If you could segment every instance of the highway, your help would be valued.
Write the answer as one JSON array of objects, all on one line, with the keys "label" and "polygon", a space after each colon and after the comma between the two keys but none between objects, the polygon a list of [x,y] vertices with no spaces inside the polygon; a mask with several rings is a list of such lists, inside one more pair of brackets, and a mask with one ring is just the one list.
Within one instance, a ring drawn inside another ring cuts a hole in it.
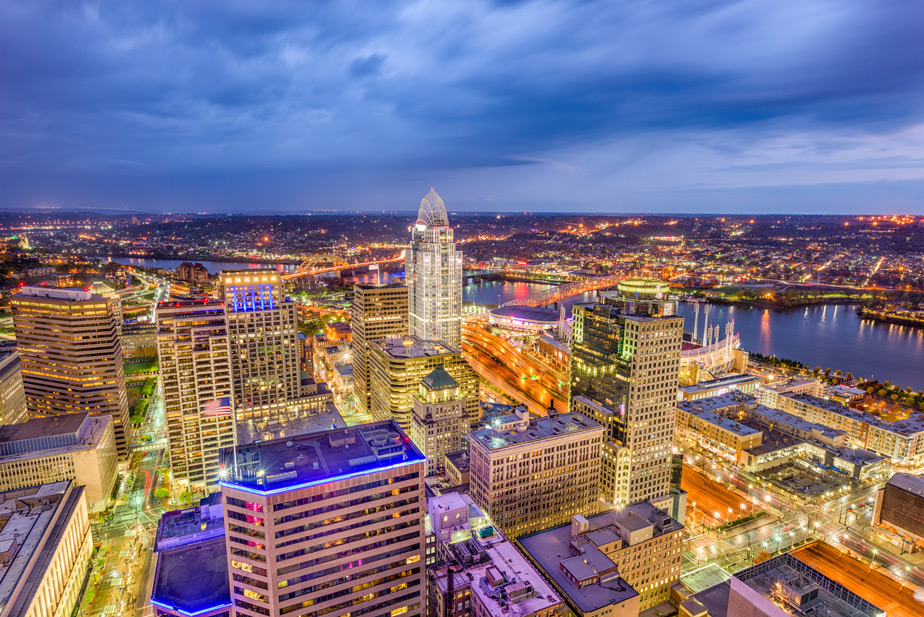
[{"label": "highway", "polygon": [[507,395],[528,406],[531,411],[540,415],[545,415],[547,409],[553,400],[556,408],[562,411],[567,409],[567,382],[565,377],[550,372],[547,365],[526,355],[505,339],[488,331],[485,324],[474,321],[463,322],[462,347],[464,355],[478,374]]},{"label": "highway", "polygon": [[882,573],[878,565],[864,563],[847,553],[825,544],[816,542],[792,552],[795,556],[828,577],[842,584],[856,594],[884,610],[889,617],[921,617],[924,613],[924,604],[915,598],[915,586],[896,581],[891,577]]}]

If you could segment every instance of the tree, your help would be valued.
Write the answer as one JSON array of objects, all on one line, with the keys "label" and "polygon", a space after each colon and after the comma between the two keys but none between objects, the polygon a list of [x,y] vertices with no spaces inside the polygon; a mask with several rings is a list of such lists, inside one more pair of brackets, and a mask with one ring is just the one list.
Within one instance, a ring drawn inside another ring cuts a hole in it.
[{"label": "tree", "polygon": [[894,401],[898,401],[899,397],[899,395],[895,393],[893,393],[890,398]]},{"label": "tree", "polygon": [[845,376],[848,381],[850,381],[853,379],[853,375],[851,372],[847,372]]},{"label": "tree", "polygon": [[886,380],[883,384],[886,389],[891,389],[893,386],[892,382],[888,380]]},{"label": "tree", "polygon": [[169,497],[169,490],[163,487],[160,487],[154,491],[154,497],[162,501]]},{"label": "tree", "polygon": [[193,493],[187,490],[180,493],[180,501],[185,504],[191,503],[193,497]]},{"label": "tree", "polygon": [[875,391],[875,388],[871,386],[867,388],[867,390],[868,394],[872,395]]},{"label": "tree", "polygon": [[835,375],[838,376],[842,375],[842,373],[841,369],[837,369],[835,372]]},{"label": "tree", "polygon": [[881,397],[885,397],[887,393],[888,392],[884,389],[880,389],[877,394]]}]

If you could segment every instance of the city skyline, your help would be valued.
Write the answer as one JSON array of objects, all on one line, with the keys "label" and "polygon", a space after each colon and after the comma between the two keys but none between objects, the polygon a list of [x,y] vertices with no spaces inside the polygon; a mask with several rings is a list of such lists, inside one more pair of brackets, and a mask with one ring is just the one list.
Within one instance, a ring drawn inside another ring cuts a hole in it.
[{"label": "city skyline", "polygon": [[203,212],[299,212],[317,210],[401,210],[429,185],[437,186],[458,211],[703,212],[858,213],[922,211],[924,121],[920,105],[924,50],[913,24],[922,22],[924,7],[915,2],[839,4],[818,0],[785,8],[727,2],[657,7],[566,2],[470,3],[454,5],[402,2],[366,7],[226,4],[191,7],[133,3],[61,6],[39,3],[0,8],[0,51],[10,60],[0,71],[0,126],[6,146],[0,165],[4,194],[0,207]]}]

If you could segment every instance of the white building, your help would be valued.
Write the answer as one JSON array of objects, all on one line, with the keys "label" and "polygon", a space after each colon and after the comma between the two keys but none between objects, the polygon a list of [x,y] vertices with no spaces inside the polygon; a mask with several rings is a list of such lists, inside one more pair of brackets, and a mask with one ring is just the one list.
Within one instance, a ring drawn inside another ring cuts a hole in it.
[{"label": "white building", "polygon": [[462,302],[462,254],[456,250],[453,228],[449,226],[445,203],[432,188],[429,193],[422,199],[417,219],[413,228],[410,249],[406,257],[406,278],[409,291],[409,304],[410,334],[425,340],[441,341],[454,348],[459,348],[461,340]]},{"label": "white building", "polygon": [[443,468],[445,455],[462,450],[463,439],[470,427],[469,417],[466,408],[466,397],[459,383],[440,365],[422,380],[418,392],[414,398],[411,419],[410,437],[427,458],[427,469],[428,475],[440,472]]}]

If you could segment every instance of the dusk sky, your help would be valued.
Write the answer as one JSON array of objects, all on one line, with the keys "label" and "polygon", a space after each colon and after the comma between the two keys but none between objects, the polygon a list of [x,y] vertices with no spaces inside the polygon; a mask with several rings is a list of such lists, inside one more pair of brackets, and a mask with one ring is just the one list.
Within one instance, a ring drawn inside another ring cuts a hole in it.
[{"label": "dusk sky", "polygon": [[455,211],[843,213],[924,212],[924,4],[921,0],[643,1],[387,1],[119,0],[108,2],[9,0],[0,3],[0,208],[113,209],[163,211],[298,213],[316,209],[414,210],[432,185]]}]

